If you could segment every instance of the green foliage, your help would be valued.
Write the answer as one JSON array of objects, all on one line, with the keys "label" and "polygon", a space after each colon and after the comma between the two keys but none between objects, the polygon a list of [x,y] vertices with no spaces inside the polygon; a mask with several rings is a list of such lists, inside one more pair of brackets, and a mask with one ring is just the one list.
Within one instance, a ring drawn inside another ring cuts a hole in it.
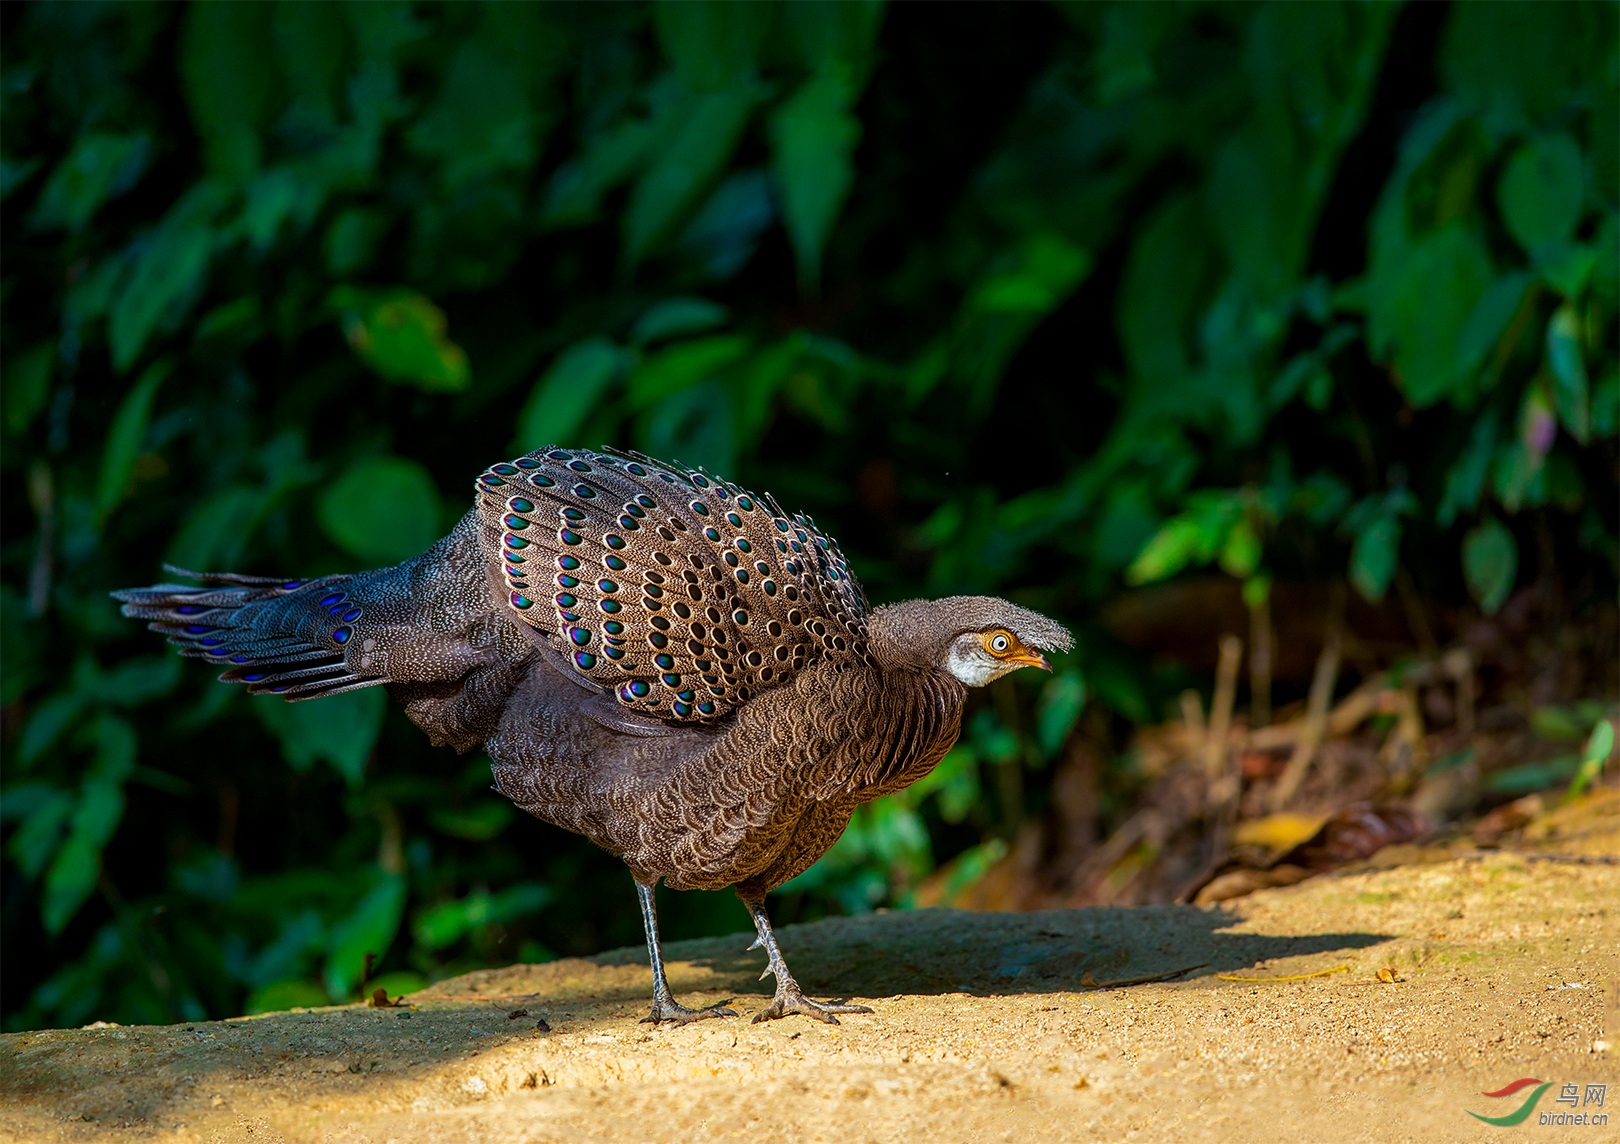
[{"label": "green foliage", "polygon": [[[161,579],[160,564],[304,576],[398,561],[434,541],[465,507],[470,478],[493,458],[553,441],[626,446],[716,469],[816,516],[845,543],[873,599],[991,590],[1048,610],[1076,626],[1082,647],[1048,680],[1016,676],[973,702],[961,744],[919,785],[860,810],[838,846],[784,895],[787,916],[908,902],[930,877],[948,892],[983,873],[1047,796],[1048,768],[1091,715],[1149,721],[1186,682],[1120,650],[1091,620],[1121,588],[1219,567],[1258,605],[1275,579],[1343,579],[1377,600],[1398,580],[1454,607],[1502,608],[1534,551],[1610,599],[1618,569],[1613,477],[1620,420],[1620,123],[1613,4],[998,5],[930,14],[872,3],[422,4],[129,5],[40,3],[10,11],[1,46],[0,269],[3,664],[7,1026],[186,1019],[350,998],[366,966],[398,988],[474,966],[639,941],[633,893],[612,859],[492,797],[487,762],[432,750],[375,688],[294,706],[240,695],[155,649],[106,599],[108,589]],[[672,936],[736,922],[689,895],[663,896]],[[1132,789],[1125,769],[1103,776],[1110,806]]]},{"label": "green foliage", "polygon": [[421,464],[402,457],[383,456],[357,461],[335,478],[321,494],[317,503],[318,521],[328,537],[344,551],[373,564],[393,564],[422,551],[441,535],[443,511],[432,477]]}]

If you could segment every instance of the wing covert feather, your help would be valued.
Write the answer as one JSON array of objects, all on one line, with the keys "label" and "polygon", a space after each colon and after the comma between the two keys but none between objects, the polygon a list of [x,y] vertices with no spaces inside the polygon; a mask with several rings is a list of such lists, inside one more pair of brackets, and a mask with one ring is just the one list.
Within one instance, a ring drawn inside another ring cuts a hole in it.
[{"label": "wing covert feather", "polygon": [[550,447],[486,470],[476,481],[478,512],[504,570],[508,605],[523,622],[560,640],[576,673],[607,689],[627,708],[679,723],[715,721],[763,690],[778,687],[811,664],[876,665],[867,646],[868,604],[837,545],[804,516],[787,516],[769,496],[761,497],[702,471],[683,470],[642,456]]}]

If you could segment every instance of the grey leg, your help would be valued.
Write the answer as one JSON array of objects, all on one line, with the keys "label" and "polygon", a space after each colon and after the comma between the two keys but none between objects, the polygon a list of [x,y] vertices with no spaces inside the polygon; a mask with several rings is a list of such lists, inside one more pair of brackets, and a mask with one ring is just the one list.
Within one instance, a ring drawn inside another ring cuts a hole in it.
[{"label": "grey leg", "polygon": [[642,1019],[642,1023],[664,1023],[684,1024],[700,1019],[737,1016],[736,1012],[721,1005],[695,1010],[681,1005],[674,1000],[666,978],[657,926],[654,898],[654,887],[641,884],[638,879],[636,883],[654,980],[654,998],[650,1015]]},{"label": "grey leg", "polygon": [[762,947],[767,951],[768,964],[761,976],[774,975],[776,982],[776,990],[771,1005],[753,1018],[754,1023],[783,1017],[796,1012],[832,1024],[840,1024],[834,1013],[872,1013],[872,1009],[863,1005],[816,1002],[805,997],[784,961],[762,901],[744,900],[754,922],[758,936],[752,948]]}]

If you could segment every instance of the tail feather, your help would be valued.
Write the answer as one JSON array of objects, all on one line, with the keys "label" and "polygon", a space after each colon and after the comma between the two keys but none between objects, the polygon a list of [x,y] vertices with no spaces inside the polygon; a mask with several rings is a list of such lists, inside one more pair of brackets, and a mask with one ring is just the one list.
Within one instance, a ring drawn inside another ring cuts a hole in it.
[{"label": "tail feather", "polygon": [[220,680],[245,683],[250,692],[280,694],[289,699],[303,699],[386,682],[384,675],[351,671],[345,655],[363,609],[355,607],[342,587],[355,577],[338,574],[305,581],[227,573],[194,573],[166,566],[166,571],[200,580],[203,586],[168,583],[113,592],[127,617],[147,620],[149,628],[164,635],[184,656],[205,659],[225,667]]}]

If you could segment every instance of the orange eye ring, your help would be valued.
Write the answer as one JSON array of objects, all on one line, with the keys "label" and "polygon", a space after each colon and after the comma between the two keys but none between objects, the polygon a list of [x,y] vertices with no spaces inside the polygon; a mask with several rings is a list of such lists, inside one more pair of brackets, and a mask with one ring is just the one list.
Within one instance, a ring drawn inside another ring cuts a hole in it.
[{"label": "orange eye ring", "polygon": [[1001,629],[996,629],[984,634],[982,638],[983,645],[990,654],[999,658],[1004,658],[1016,653],[1020,648],[1018,641],[1011,633]]}]

